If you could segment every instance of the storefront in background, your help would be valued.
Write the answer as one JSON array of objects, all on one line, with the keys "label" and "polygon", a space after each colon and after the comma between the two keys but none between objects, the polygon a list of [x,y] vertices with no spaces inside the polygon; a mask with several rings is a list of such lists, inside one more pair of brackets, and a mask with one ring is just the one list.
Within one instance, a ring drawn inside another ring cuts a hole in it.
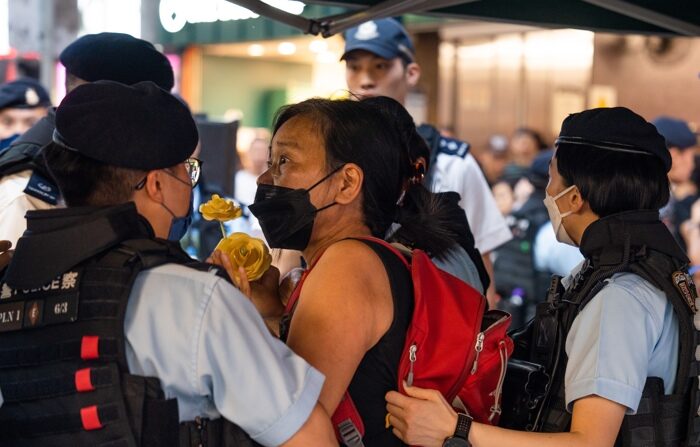
[{"label": "storefront in background", "polygon": [[[327,97],[345,88],[343,66],[338,62],[342,52],[342,38],[338,36],[329,39],[307,36],[292,28],[261,17],[257,17],[249,11],[223,0],[209,0],[198,2],[185,2],[174,0],[162,0],[159,6],[160,42],[168,52],[181,54],[181,71],[179,75],[179,91],[195,112],[205,114],[210,118],[228,121],[239,118],[243,127],[269,127],[271,118],[281,105],[315,96]],[[296,1],[270,1],[276,6],[293,13],[311,17],[323,16],[343,12],[340,8],[313,6]]]}]

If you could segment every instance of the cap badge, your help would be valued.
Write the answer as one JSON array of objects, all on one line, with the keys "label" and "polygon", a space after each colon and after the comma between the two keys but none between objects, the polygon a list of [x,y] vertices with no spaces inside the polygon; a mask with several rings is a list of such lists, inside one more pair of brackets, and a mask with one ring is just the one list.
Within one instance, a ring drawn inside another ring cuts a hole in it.
[{"label": "cap badge", "polygon": [[25,93],[25,101],[27,105],[32,106],[39,104],[40,99],[36,91],[32,88],[28,88]]},{"label": "cap badge", "polygon": [[355,39],[362,40],[369,40],[374,39],[379,37],[379,35],[376,23],[373,21],[369,21],[360,25],[354,35]]}]

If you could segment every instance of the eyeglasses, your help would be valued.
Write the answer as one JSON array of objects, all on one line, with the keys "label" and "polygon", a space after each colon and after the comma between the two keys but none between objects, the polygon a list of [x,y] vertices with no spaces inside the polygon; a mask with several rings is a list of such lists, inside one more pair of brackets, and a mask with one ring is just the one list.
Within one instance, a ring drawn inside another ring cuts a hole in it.
[{"label": "eyeglasses", "polygon": [[[200,179],[201,172],[201,168],[204,162],[196,158],[188,158],[183,162],[186,168],[188,175],[190,179],[190,185],[193,189],[197,185]],[[145,186],[146,180],[146,176],[133,188],[136,190],[140,190]],[[177,180],[186,183],[186,182],[181,179],[167,169],[164,169],[164,171]]]},{"label": "eyeglasses", "polygon": [[201,169],[203,162],[196,158],[189,158],[184,161],[184,163],[191,181],[191,185],[193,188],[198,184],[200,177],[201,173]]}]

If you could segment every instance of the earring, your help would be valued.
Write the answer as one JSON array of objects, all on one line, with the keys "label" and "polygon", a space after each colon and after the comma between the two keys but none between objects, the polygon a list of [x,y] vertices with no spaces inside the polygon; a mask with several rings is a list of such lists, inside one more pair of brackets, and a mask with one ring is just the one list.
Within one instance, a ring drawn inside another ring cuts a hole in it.
[{"label": "earring", "polygon": [[411,175],[408,180],[411,185],[422,183],[425,177],[425,167],[423,163],[417,162],[412,165],[413,171],[412,175]]}]

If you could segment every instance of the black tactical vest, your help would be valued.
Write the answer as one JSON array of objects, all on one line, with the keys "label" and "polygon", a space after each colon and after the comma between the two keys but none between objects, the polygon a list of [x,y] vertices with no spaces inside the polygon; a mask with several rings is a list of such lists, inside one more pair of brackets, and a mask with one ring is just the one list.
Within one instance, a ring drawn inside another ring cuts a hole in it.
[{"label": "black tactical vest", "polygon": [[557,276],[553,281],[546,302],[538,305],[537,314],[533,322],[521,334],[515,334],[516,348],[507,381],[502,425],[511,428],[548,432],[560,432],[569,430],[571,418],[565,407],[564,390],[564,377],[567,361],[565,350],[566,337],[576,316],[605,285],[605,280],[617,273],[626,272],[634,273],[664,292],[671,303],[679,321],[679,364],[673,393],[665,397],[663,382],[660,378],[647,378],[637,413],[631,416],[625,416],[616,444],[618,446],[700,446],[700,396],[698,392],[698,375],[700,371],[694,352],[700,344],[700,333],[693,325],[696,293],[695,287],[687,271],[688,260],[664,225],[658,219],[658,213],[653,210],[622,213],[604,218],[592,224],[584,234],[580,248],[586,258],[584,266],[574,278],[573,284],[565,292]]},{"label": "black tactical vest", "polygon": [[[0,286],[0,388],[4,401],[0,411],[0,446],[101,446],[108,447],[221,445],[226,446],[256,446],[240,428],[221,419],[211,421],[203,419],[180,424],[176,399],[165,399],[158,378],[129,375],[125,351],[124,318],[133,281],[141,271],[167,263],[178,263],[201,269],[210,269],[208,265],[195,263],[177,246],[166,241],[145,238],[150,235],[137,229],[144,224],[139,221],[132,204],[97,211],[78,226],[85,243],[99,242],[90,255],[37,286],[29,286],[33,274],[19,275],[13,260]],[[16,255],[23,261],[35,257],[37,265],[48,262],[32,243],[24,242],[20,239]],[[70,214],[70,209],[36,212],[43,216]],[[66,251],[80,240],[65,240]],[[51,271],[52,266],[36,268],[43,275]],[[71,231],[58,227],[55,232]]]}]

